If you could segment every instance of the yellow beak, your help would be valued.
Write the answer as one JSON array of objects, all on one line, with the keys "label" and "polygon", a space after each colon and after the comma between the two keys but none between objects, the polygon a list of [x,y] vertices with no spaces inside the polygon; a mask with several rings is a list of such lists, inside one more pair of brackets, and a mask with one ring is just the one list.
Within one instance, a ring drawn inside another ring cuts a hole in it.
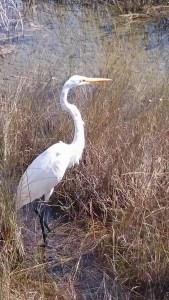
[{"label": "yellow beak", "polygon": [[111,81],[113,79],[103,78],[94,78],[86,77],[84,81],[85,84],[85,82],[88,83],[99,83]]}]

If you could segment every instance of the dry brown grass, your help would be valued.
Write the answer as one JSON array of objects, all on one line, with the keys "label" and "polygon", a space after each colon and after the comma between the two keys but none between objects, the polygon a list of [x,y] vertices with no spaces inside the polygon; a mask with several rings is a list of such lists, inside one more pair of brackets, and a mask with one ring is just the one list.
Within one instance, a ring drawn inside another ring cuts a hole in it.
[{"label": "dry brown grass", "polygon": [[117,0],[113,0],[111,1],[107,1],[111,4],[115,5],[121,13],[134,13],[142,11],[142,9],[146,6],[147,8],[150,7],[157,5],[168,5],[168,1],[162,0],[158,1],[154,0],[129,0],[125,1]]},{"label": "dry brown grass", "polygon": [[[168,8],[168,1],[166,0],[115,0],[97,0],[93,2],[93,0],[85,0],[87,1],[79,0],[59,0],[61,1],[57,1],[61,4],[66,4],[71,5],[78,4],[86,6],[93,6],[95,9],[97,6],[97,4],[107,5],[109,9],[110,6],[114,8],[114,11],[118,14],[134,14],[133,17],[144,17],[144,14],[147,14],[151,16],[156,15],[157,17],[158,12],[162,11],[164,7],[165,9]],[[157,7],[157,11],[156,13],[156,9]],[[163,15],[163,11],[162,14],[160,15]]]},{"label": "dry brown grass", "polygon": [[[133,68],[133,59],[138,59],[140,64],[144,61],[144,53],[140,53],[136,48],[126,54],[118,43],[107,63],[102,75],[113,78],[112,84],[83,90],[79,89],[72,93],[76,103],[81,109],[85,123],[86,139],[86,148],[81,164],[67,173],[62,183],[57,188],[53,200],[57,199],[61,195],[69,215],[75,219],[73,224],[63,228],[65,236],[69,227],[73,226],[69,232],[67,240],[67,245],[63,247],[65,255],[72,255],[71,244],[77,245],[76,255],[72,256],[77,259],[76,265],[72,267],[71,277],[63,277],[60,281],[49,276],[46,271],[46,263],[40,262],[34,258],[29,259],[27,253],[23,256],[21,237],[16,224],[16,217],[13,211],[12,201],[18,180],[22,172],[31,161],[45,148],[59,140],[70,141],[71,131],[71,121],[60,110],[58,102],[60,86],[55,88],[55,101],[46,101],[48,84],[31,90],[26,88],[26,82],[20,81],[18,90],[1,101],[1,143],[0,147],[2,188],[0,209],[1,217],[0,225],[1,233],[1,263],[0,267],[1,277],[1,299],[25,299],[25,295],[30,299],[72,299],[76,299],[76,270],[81,271],[78,262],[86,250],[94,252],[97,259],[102,262],[107,274],[117,282],[125,284],[138,298],[145,286],[162,290],[161,295],[165,295],[165,286],[168,282],[168,264],[169,258],[168,231],[169,209],[168,202],[169,194],[168,183],[169,113],[168,101],[169,89],[168,78],[159,82],[153,69],[148,71],[146,87],[141,84],[142,78],[136,77]],[[77,224],[81,226],[83,233],[78,232],[76,228]],[[83,105],[78,99],[85,98]],[[59,260],[63,258],[62,249]],[[83,244],[83,250],[78,246]]]}]

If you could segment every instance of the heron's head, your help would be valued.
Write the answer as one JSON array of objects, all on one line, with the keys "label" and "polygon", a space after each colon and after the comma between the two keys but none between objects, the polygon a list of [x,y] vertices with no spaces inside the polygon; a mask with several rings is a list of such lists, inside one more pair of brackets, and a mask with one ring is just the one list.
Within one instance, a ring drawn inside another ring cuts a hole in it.
[{"label": "heron's head", "polygon": [[69,88],[69,89],[74,87],[83,85],[87,84],[96,83],[100,83],[104,82],[111,81],[111,79],[105,78],[94,78],[82,76],[76,75],[74,75],[70,77],[68,81],[66,81],[66,83],[64,85],[65,88]]}]

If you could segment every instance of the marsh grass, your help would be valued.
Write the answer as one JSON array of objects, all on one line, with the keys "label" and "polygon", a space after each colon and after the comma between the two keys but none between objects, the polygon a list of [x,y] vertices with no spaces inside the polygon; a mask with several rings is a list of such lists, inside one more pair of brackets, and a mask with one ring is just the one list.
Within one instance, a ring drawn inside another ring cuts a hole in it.
[{"label": "marsh grass", "polygon": [[[169,241],[168,243],[169,213],[168,201],[169,197],[168,177],[169,173],[169,129],[169,106],[168,102],[169,88],[169,79],[166,75],[165,80],[159,80],[158,73],[151,70],[142,78],[135,72],[133,60],[137,59],[140,65],[144,62],[144,53],[135,47],[130,51],[124,51],[123,45],[119,42],[109,58],[101,75],[112,78],[112,83],[108,85],[90,87],[86,89],[78,89],[70,94],[70,98],[76,103],[81,110],[85,122],[86,146],[82,161],[80,165],[68,171],[62,183],[58,185],[52,201],[56,205],[58,199],[63,199],[59,203],[73,219],[66,225],[57,227],[63,237],[60,250],[56,247],[55,255],[58,261],[64,266],[69,260],[74,262],[69,266],[70,271],[69,275],[63,272],[63,278],[54,278],[49,275],[47,262],[40,255],[39,248],[31,250],[31,241],[25,248],[14,210],[13,198],[19,178],[29,163],[42,151],[52,144],[60,140],[71,142],[72,124],[70,119],[60,109],[58,101],[61,87],[55,83],[54,100],[47,99],[48,85],[53,84],[46,79],[46,84],[41,85],[37,82],[31,90],[28,83],[22,79],[18,82],[18,89],[5,97],[1,97],[1,142],[0,146],[1,166],[1,200],[0,204],[1,258],[0,268],[1,294],[1,299],[47,299],[76,299],[78,292],[78,277],[82,273],[80,261],[83,255],[87,253],[93,253],[104,273],[104,292],[106,299],[111,299],[112,295],[108,290],[107,277],[119,284],[127,287],[134,299],[139,299],[145,294],[145,290],[150,289],[164,298],[168,281]],[[116,295],[116,299],[125,299],[120,296]],[[143,84],[145,77],[147,84]]]},{"label": "marsh grass", "polygon": [[168,5],[168,1],[162,1],[164,0],[159,1],[153,0],[138,0],[140,1],[134,0],[129,0],[125,1],[117,0],[113,0],[111,1],[107,1],[111,4],[112,4],[117,7],[118,10],[122,13],[136,13],[141,12],[144,7],[151,7],[157,5]]},{"label": "marsh grass", "polygon": [[84,0],[61,0],[57,2],[64,5],[67,4],[69,5],[78,4],[85,6],[93,6],[93,8],[96,8],[99,4],[105,5],[113,7],[115,9],[114,11],[118,14],[131,14],[129,15],[135,14],[135,17],[139,16],[139,12],[141,17],[145,16],[141,13],[152,15],[157,7],[157,11],[163,10],[163,8],[167,8],[168,4],[168,0],[124,0],[126,1],[120,0],[98,0],[94,1],[90,0],[82,1]]}]

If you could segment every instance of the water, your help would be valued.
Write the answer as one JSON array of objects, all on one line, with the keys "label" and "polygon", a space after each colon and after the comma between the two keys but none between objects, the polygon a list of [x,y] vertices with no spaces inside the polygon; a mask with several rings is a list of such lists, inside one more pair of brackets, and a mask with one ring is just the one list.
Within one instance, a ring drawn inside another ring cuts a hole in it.
[{"label": "water", "polygon": [[[26,78],[28,85],[36,80],[43,81],[52,76],[57,77],[59,83],[61,83],[72,74],[80,74],[92,76],[99,75],[101,70],[104,70],[105,60],[109,55],[109,51],[115,47],[117,42],[117,34],[120,42],[125,44],[125,48],[131,49],[137,44],[141,49],[146,50],[146,62],[147,70],[156,64],[160,69],[161,74],[168,72],[169,42],[168,26],[169,22],[166,17],[163,21],[153,22],[134,23],[129,20],[125,21],[123,17],[119,18],[114,16],[114,12],[110,6],[95,6],[91,8],[77,5],[69,6],[64,6],[51,1],[46,3],[38,2],[34,5],[23,4],[19,2],[17,8],[21,15],[24,30],[22,32],[21,21],[15,31],[16,22],[9,27],[9,33],[7,34],[6,29],[3,25],[1,19],[0,42],[0,85],[2,90],[18,86],[18,83],[21,78]],[[142,66],[142,72],[145,72],[145,66]],[[19,15],[13,17],[17,19]]]},{"label": "water", "polygon": [[82,8],[78,6],[64,6],[51,2],[46,4],[44,3],[38,4],[29,8],[25,6],[23,10],[25,17],[23,18],[24,22],[24,37],[22,36],[8,40],[1,41],[1,47],[8,48],[6,56],[1,50],[1,60],[0,64],[1,68],[0,79],[2,85],[6,84],[6,81],[10,80],[10,84],[15,81],[17,82],[20,76],[26,77],[29,75],[33,79],[37,79],[38,74],[45,74],[47,77],[56,76],[60,82],[69,76],[74,73],[90,75],[97,75],[102,65],[102,61],[106,51],[106,46],[103,42],[107,39],[107,35],[111,33],[111,24],[109,29],[108,20],[102,21],[102,16],[100,17],[97,11],[92,9]]}]

